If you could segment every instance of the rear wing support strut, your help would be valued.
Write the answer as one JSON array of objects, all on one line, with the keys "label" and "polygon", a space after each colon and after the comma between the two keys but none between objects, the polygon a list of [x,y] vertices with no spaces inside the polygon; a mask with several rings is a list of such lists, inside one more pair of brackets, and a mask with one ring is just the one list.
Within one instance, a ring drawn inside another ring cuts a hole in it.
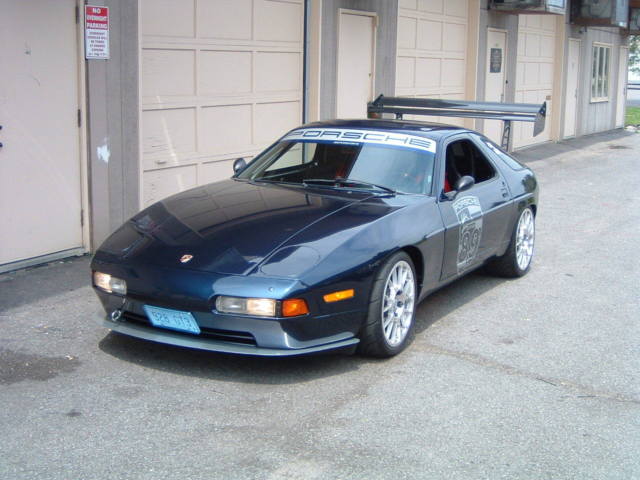
[{"label": "rear wing support strut", "polygon": [[546,109],[546,102],[538,104],[487,102],[400,97],[387,97],[381,95],[367,105],[368,118],[381,118],[382,114],[387,113],[394,114],[396,119],[402,119],[404,115],[440,116],[466,118],[476,118],[503,121],[503,130],[501,142],[501,147],[506,150],[510,147],[511,122],[515,121],[534,122],[534,137],[539,134],[545,129]]}]

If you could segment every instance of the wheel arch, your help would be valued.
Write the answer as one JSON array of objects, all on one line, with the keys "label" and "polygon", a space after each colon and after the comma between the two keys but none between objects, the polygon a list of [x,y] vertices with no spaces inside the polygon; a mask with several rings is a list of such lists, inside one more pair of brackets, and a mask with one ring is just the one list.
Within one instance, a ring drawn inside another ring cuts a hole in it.
[{"label": "wheel arch", "polygon": [[417,280],[418,293],[419,295],[423,287],[424,273],[424,260],[422,252],[416,246],[410,245],[402,248],[398,251],[403,251],[411,258],[416,272]]}]

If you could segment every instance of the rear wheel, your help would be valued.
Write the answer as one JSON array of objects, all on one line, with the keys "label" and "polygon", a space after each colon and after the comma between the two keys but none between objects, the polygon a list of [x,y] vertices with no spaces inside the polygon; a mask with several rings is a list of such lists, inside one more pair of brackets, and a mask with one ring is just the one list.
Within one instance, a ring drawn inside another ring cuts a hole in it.
[{"label": "rear wheel", "polygon": [[510,244],[504,255],[495,259],[486,266],[489,272],[500,276],[509,277],[519,277],[524,275],[529,271],[534,252],[535,232],[535,218],[531,208],[527,207],[521,212],[513,231]]},{"label": "rear wheel", "polygon": [[395,355],[403,350],[413,337],[415,313],[417,298],[416,276],[414,266],[409,256],[403,252],[398,252],[390,257],[385,263],[377,275],[373,285],[369,306],[368,316],[360,336],[359,352],[367,355],[379,357],[389,357]]}]

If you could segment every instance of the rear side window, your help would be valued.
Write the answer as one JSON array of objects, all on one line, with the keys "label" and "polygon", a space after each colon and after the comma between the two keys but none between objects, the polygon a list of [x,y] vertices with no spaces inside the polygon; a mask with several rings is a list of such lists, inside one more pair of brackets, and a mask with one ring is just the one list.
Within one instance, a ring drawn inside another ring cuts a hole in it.
[{"label": "rear side window", "polygon": [[507,153],[494,143],[487,138],[478,136],[479,139],[496,155],[505,163],[514,170],[521,170],[527,168],[514,158]]}]

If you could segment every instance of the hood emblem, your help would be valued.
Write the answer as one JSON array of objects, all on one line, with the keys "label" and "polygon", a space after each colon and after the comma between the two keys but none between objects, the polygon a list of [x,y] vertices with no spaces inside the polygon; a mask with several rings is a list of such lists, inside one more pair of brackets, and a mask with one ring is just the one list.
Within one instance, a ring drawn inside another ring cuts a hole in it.
[{"label": "hood emblem", "polygon": [[180,257],[180,262],[183,263],[188,263],[193,257],[193,255],[187,254],[184,255]]}]

